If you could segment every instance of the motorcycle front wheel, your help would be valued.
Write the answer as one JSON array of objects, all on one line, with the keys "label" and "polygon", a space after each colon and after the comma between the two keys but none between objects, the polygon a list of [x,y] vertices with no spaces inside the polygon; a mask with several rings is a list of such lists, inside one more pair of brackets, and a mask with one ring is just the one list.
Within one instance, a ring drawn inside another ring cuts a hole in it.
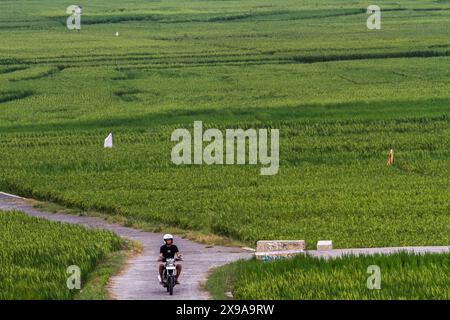
[{"label": "motorcycle front wheel", "polygon": [[169,277],[167,285],[167,289],[170,295],[173,295],[173,290],[175,283],[174,277]]}]

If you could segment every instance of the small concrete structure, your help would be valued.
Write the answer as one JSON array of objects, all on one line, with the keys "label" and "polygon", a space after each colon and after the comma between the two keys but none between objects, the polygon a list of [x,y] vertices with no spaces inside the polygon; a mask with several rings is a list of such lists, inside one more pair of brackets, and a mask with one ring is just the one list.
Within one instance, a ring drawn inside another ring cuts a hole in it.
[{"label": "small concrete structure", "polygon": [[266,261],[269,260],[292,257],[298,254],[304,253],[305,247],[305,240],[263,240],[257,242],[257,246],[255,255],[257,259]]},{"label": "small concrete structure", "polygon": [[322,240],[317,242],[317,250],[320,251],[325,251],[332,250],[333,248],[332,241],[330,240]]}]

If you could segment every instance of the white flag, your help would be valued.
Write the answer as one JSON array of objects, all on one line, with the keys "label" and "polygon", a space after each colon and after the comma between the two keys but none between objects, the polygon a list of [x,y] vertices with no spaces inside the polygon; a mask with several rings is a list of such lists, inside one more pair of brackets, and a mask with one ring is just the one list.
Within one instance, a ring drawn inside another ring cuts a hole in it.
[{"label": "white flag", "polygon": [[111,132],[104,141],[104,148],[112,148],[113,146],[113,137]]}]

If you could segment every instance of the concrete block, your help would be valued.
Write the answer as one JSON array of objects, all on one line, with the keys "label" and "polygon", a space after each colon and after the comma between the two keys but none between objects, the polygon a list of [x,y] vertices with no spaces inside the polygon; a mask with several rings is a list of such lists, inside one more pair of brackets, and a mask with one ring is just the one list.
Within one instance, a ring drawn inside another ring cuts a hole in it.
[{"label": "concrete block", "polygon": [[303,240],[262,240],[257,242],[257,245],[256,252],[268,252],[279,251],[300,250],[304,250],[305,248],[305,241]]},{"label": "concrete block", "polygon": [[294,256],[298,254],[304,253],[305,245],[305,240],[263,240],[257,242],[257,246],[255,255],[257,259],[266,261],[285,258],[289,258]]},{"label": "concrete block", "polygon": [[269,261],[288,258],[291,258],[299,254],[302,254],[306,252],[303,250],[290,250],[288,251],[280,251],[260,252],[256,252],[255,255],[256,259],[265,261]]},{"label": "concrete block", "polygon": [[320,251],[325,251],[332,250],[333,248],[332,241],[330,240],[322,240],[317,242],[317,250]]}]

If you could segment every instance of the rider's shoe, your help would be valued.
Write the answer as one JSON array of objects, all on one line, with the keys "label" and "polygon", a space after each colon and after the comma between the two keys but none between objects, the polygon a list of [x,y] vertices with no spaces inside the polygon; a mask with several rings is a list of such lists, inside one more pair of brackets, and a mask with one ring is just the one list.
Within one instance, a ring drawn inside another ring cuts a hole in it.
[{"label": "rider's shoe", "polygon": [[177,279],[175,283],[175,284],[179,285],[180,283]]}]

